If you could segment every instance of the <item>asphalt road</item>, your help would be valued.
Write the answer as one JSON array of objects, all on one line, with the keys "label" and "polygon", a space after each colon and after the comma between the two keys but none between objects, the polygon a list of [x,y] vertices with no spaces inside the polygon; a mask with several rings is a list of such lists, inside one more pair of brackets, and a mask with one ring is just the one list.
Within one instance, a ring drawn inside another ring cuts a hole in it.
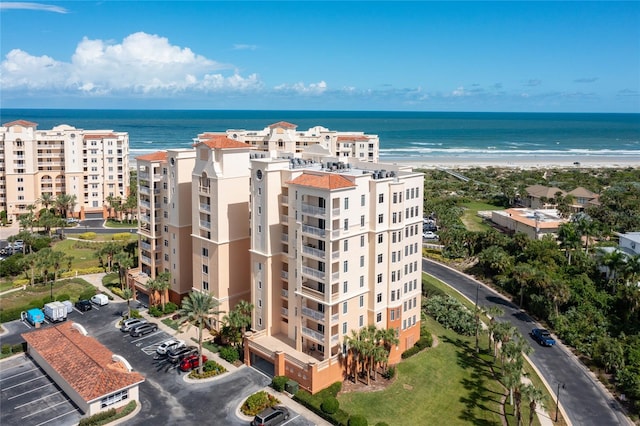
[{"label": "asphalt road", "polygon": [[553,347],[541,347],[528,335],[532,329],[540,326],[523,311],[502,296],[468,276],[445,266],[423,258],[422,267],[423,271],[446,283],[474,302],[477,294],[479,306],[499,306],[506,313],[497,321],[510,321],[524,336],[529,336],[530,342],[534,351],[529,357],[555,393],[560,385],[560,403],[564,408],[571,423],[575,426],[587,426],[632,425],[630,421],[621,410],[618,404],[582,363],[563,345],[559,342]]}]

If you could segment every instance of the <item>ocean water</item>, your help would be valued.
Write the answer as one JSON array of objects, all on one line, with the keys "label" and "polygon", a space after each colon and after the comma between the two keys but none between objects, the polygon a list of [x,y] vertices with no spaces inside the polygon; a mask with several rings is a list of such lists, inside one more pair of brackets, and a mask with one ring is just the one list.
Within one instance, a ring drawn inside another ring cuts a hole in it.
[{"label": "ocean water", "polygon": [[47,109],[0,109],[0,124],[20,119],[36,122],[39,129],[49,129],[56,125],[65,124],[84,129],[106,129],[129,132],[132,157],[161,149],[190,147],[193,139],[199,133],[232,129],[260,130],[278,121],[286,121],[297,125],[300,131],[319,125],[336,131],[361,131],[379,136],[381,161],[432,159],[437,162],[437,157],[462,157],[480,160],[484,158],[525,159],[533,157],[566,159],[575,157],[622,158],[636,157],[640,160],[640,114],[552,113],[492,113],[444,112],[273,111],[177,110],[101,110]]}]

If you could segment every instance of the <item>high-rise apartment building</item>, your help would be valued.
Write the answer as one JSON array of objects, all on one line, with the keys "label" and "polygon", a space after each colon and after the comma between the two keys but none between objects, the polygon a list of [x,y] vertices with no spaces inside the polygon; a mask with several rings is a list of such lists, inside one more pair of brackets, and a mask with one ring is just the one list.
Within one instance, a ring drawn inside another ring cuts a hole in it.
[{"label": "high-rise apartment building", "polygon": [[7,211],[8,220],[17,220],[21,215],[29,212],[28,206],[41,207],[40,199],[45,192],[54,197],[63,194],[75,196],[75,204],[69,213],[74,216],[82,218],[105,218],[108,205],[106,200],[109,196],[125,198],[129,191],[129,138],[127,133],[110,130],[91,130],[77,129],[68,125],[60,125],[48,130],[38,130],[36,123],[22,120],[3,124],[0,128],[0,209]]},{"label": "high-rise apartment building", "polygon": [[[330,130],[321,126],[316,126],[304,131],[297,131],[297,125],[282,121],[270,125],[262,130],[229,129],[224,134],[230,139],[246,143],[258,150],[271,152],[275,151],[299,154],[306,151],[313,147],[314,151],[341,158],[349,157],[368,162],[379,162],[379,139],[377,135],[369,135],[362,132],[347,132]],[[206,140],[217,133],[206,133],[198,135],[195,141]]]},{"label": "high-rise apartment building", "polygon": [[398,362],[401,353],[419,340],[420,318],[423,176],[409,167],[357,160],[357,156],[333,155],[321,145],[308,146],[304,152],[285,152],[286,147],[262,150],[227,132],[200,134],[191,150],[171,150],[138,157],[140,228],[140,269],[129,274],[134,283],[143,291],[147,279],[163,271],[171,272],[172,284],[170,298],[176,302],[190,291],[209,292],[220,304],[219,309],[228,313],[241,299],[254,304],[251,331],[246,339],[245,362],[260,365],[277,375],[287,375],[313,393],[342,378],[344,371],[345,337],[366,326],[395,330],[399,343],[391,349],[390,362]]}]

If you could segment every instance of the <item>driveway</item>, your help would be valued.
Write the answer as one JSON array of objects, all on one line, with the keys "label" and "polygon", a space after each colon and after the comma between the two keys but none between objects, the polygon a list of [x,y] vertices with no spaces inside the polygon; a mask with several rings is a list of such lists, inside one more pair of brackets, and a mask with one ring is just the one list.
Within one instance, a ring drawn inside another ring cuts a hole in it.
[{"label": "driveway", "polygon": [[[532,328],[540,327],[528,314],[502,296],[468,276],[445,266],[423,258],[422,270],[447,284],[457,290],[473,302],[478,295],[479,306],[497,306],[504,310],[505,314],[497,319],[501,321],[509,321],[525,336],[529,336],[529,342],[534,351],[529,357],[554,392],[560,387],[560,401],[573,425],[580,426],[624,425],[632,423],[622,411],[618,403],[586,367],[560,342],[551,348],[539,346],[529,335]],[[552,411],[553,404],[548,411]]]},{"label": "driveway", "polygon": [[[123,423],[129,425],[168,424],[206,424],[247,425],[247,421],[236,416],[236,409],[250,395],[270,385],[271,379],[250,367],[243,367],[231,373],[226,373],[215,380],[198,383],[188,383],[183,380],[186,373],[180,372],[171,364],[154,359],[155,348],[163,341],[174,336],[168,332],[160,330],[138,338],[133,338],[119,330],[116,325],[120,318],[119,313],[126,309],[126,302],[114,303],[105,306],[95,307],[90,311],[82,313],[75,310],[68,318],[82,324],[89,333],[113,352],[126,358],[135,370],[143,374],[147,380],[140,385],[141,411],[133,418]],[[22,341],[19,334],[29,330],[28,325],[18,321],[5,324],[8,331],[2,338],[3,343],[12,343]],[[315,424],[291,410],[291,418],[285,425],[298,426]],[[44,323],[43,327],[52,326]],[[60,424],[74,424],[62,422]]]}]

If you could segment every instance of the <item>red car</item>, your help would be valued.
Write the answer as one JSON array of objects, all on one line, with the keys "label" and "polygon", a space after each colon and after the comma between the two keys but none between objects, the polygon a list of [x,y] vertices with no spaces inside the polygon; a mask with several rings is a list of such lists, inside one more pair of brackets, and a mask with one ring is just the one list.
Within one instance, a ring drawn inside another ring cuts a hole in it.
[{"label": "red car", "polygon": [[[198,367],[199,367],[199,358],[197,354],[193,355],[191,355],[186,357],[181,361],[179,366],[180,370],[186,372]],[[204,355],[202,355],[202,361],[204,364],[207,360],[207,357]]]}]

